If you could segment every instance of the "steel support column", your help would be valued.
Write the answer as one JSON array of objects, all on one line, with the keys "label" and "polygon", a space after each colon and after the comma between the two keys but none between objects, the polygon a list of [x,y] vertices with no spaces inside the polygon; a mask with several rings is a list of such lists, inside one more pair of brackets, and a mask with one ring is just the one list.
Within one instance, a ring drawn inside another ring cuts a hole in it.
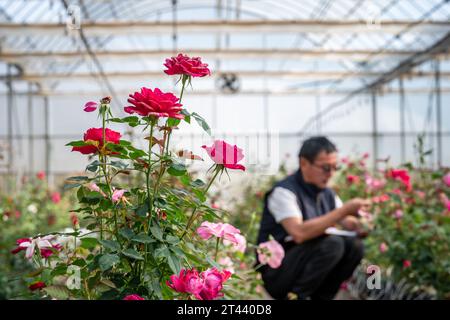
[{"label": "steel support column", "polygon": [[401,162],[405,164],[406,158],[406,149],[405,120],[405,95],[404,88],[403,77],[399,77],[399,93],[400,101],[399,105],[400,113],[400,142],[401,158]]},{"label": "steel support column", "polygon": [[441,117],[442,111],[441,91],[440,80],[440,64],[439,60],[435,60],[435,79],[436,101],[436,131],[437,137],[436,135],[437,141],[437,166],[440,167],[442,166],[442,121]]},{"label": "steel support column", "polygon": [[378,125],[377,108],[376,91],[372,89],[371,93],[371,97],[372,117],[372,128],[373,150],[373,165],[376,170],[378,166],[377,158],[378,160]]}]

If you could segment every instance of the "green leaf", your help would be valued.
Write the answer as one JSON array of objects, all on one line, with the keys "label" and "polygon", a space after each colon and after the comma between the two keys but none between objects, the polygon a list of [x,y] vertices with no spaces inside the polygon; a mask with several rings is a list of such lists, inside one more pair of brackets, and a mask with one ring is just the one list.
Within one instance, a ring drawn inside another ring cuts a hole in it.
[{"label": "green leaf", "polygon": [[123,122],[130,123],[137,123],[139,122],[139,118],[136,116],[127,116],[122,119]]},{"label": "green leaf", "polygon": [[203,191],[202,190],[198,190],[194,189],[193,192],[201,202],[205,202],[206,201],[206,197]]},{"label": "green leaf", "polygon": [[221,269],[221,267],[213,260],[208,256],[206,256],[206,259],[208,263],[212,266],[218,268],[216,269]]},{"label": "green leaf", "polygon": [[194,112],[192,115],[200,126],[210,135],[211,135],[211,130],[209,126],[206,121],[205,121],[203,117]]},{"label": "green leaf", "polygon": [[65,286],[61,286],[54,285],[43,288],[43,289],[47,294],[56,299],[61,300],[65,300],[69,298],[69,293],[70,293],[67,287]]},{"label": "green leaf", "polygon": [[182,183],[184,186],[188,186],[190,183],[190,179],[189,175],[181,175],[183,176],[179,176],[181,177],[179,178]]},{"label": "green leaf", "polygon": [[120,245],[117,241],[111,240],[100,240],[99,242],[106,248],[114,252],[120,251]]},{"label": "green leaf", "polygon": [[73,141],[69,143],[66,144],[66,146],[70,146],[77,147],[89,145],[89,143],[88,145],[85,141],[81,140],[77,140],[79,141]]},{"label": "green leaf", "polygon": [[125,256],[138,260],[144,260],[144,258],[135,250],[130,248],[128,249],[127,249],[122,252]]},{"label": "green leaf", "polygon": [[117,118],[111,118],[106,121],[112,122],[119,123],[124,123],[123,119]]},{"label": "green leaf", "polygon": [[100,269],[103,271],[109,270],[112,267],[120,262],[120,259],[118,255],[114,254],[105,254],[100,257],[99,262]]},{"label": "green leaf", "polygon": [[163,235],[161,230],[159,226],[157,224],[150,227],[150,230],[153,236],[157,239],[161,241],[163,241]]},{"label": "green leaf", "polygon": [[147,235],[143,233],[141,233],[130,239],[133,241],[141,243],[152,243],[156,241]]},{"label": "green leaf", "polygon": [[202,180],[198,179],[194,180],[196,181],[191,182],[191,184],[190,185],[195,188],[201,188],[205,186],[205,184]]},{"label": "green leaf", "polygon": [[191,119],[191,115],[190,114],[186,109],[182,109],[182,111],[180,113],[184,115],[184,121],[190,124]]},{"label": "green leaf", "polygon": [[123,228],[119,230],[120,235],[121,235],[127,239],[130,240],[135,236],[134,232],[131,229],[127,228]]},{"label": "green leaf", "polygon": [[67,265],[60,265],[56,267],[51,271],[51,276],[54,277],[60,275],[65,275],[67,271]]},{"label": "green leaf", "polygon": [[166,241],[171,244],[176,244],[180,242],[180,239],[178,237],[170,235],[167,235],[166,237]]},{"label": "green leaf", "polygon": [[179,163],[173,163],[168,170],[168,173],[173,176],[181,176],[185,174],[186,172],[186,168],[183,164]]},{"label": "green leaf", "polygon": [[175,274],[179,274],[181,270],[181,265],[180,261],[177,256],[174,255],[169,253],[168,260],[167,258],[169,266],[171,269]]},{"label": "green leaf", "polygon": [[170,118],[167,121],[167,126],[172,127],[178,126],[181,121],[180,119]]},{"label": "green leaf", "polygon": [[112,166],[116,168],[122,169],[122,170],[127,168],[128,166],[129,165],[121,161],[111,161],[111,166]]},{"label": "green leaf", "polygon": [[120,140],[119,143],[121,146],[131,146],[131,142],[126,140]]},{"label": "green leaf", "polygon": [[65,180],[68,181],[87,181],[85,182],[89,181],[89,177],[85,176],[72,176],[74,177],[70,177]]},{"label": "green leaf", "polygon": [[147,215],[148,210],[148,206],[147,203],[144,203],[144,204],[137,208],[136,213],[138,216],[142,217],[146,217]]},{"label": "green leaf", "polygon": [[86,167],[86,170],[93,172],[96,172],[100,164],[101,163],[97,160],[95,160]]},{"label": "green leaf", "polygon": [[137,149],[135,150],[129,154],[129,157],[134,160],[135,159],[139,158],[140,157],[145,157],[146,155],[146,153],[144,151]]},{"label": "green leaf", "polygon": [[95,238],[89,237],[91,238],[81,238],[81,247],[87,249],[91,249],[95,248],[98,243],[98,240]]},{"label": "green leaf", "polygon": [[79,183],[75,183],[73,184],[65,184],[63,188],[65,190],[67,190],[75,188],[82,186],[83,185]]}]

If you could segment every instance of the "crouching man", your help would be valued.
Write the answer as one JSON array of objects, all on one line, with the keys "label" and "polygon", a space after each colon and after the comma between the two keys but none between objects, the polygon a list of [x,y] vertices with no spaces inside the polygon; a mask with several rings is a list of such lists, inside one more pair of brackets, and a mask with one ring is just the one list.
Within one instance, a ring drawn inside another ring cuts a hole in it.
[{"label": "crouching man", "polygon": [[[299,299],[317,299],[328,300],[333,299],[340,287],[341,283],[349,278],[363,257],[363,245],[358,235],[360,231],[360,223],[356,217],[360,209],[367,210],[370,202],[364,199],[356,198],[344,203],[340,199],[327,185],[337,169],[338,156],[336,146],[325,137],[313,137],[304,142],[299,153],[299,170],[278,183],[264,196],[264,209],[257,241],[258,244],[269,240],[270,235],[282,245],[285,250],[285,256],[280,267],[275,270],[266,264],[260,269],[265,289],[274,299],[286,299],[289,292],[296,294]],[[338,224],[354,232],[355,236],[345,236],[333,234],[331,227]]]}]

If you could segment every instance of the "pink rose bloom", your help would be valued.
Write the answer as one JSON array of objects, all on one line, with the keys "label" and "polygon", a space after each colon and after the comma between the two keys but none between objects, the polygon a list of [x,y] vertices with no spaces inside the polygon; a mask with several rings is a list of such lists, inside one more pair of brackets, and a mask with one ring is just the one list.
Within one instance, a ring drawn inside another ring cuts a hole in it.
[{"label": "pink rose bloom", "polygon": [[44,171],[41,171],[37,173],[36,177],[40,180],[44,180],[46,176]]},{"label": "pink rose bloom", "polygon": [[170,276],[170,280],[165,283],[174,290],[180,293],[188,293],[192,294],[197,295],[199,294],[203,287],[203,281],[200,277],[197,270],[194,268],[190,270],[182,269],[180,272],[179,276],[174,275]]},{"label": "pink rose bloom", "polygon": [[146,300],[140,296],[136,294],[130,294],[132,295],[127,295],[127,296],[122,299],[124,300]]},{"label": "pink rose bloom", "polygon": [[412,264],[410,260],[404,260],[403,262],[403,266],[404,268],[408,268],[411,267]]},{"label": "pink rose bloom", "polygon": [[235,273],[234,266],[233,262],[230,257],[226,256],[228,257],[223,257],[218,260],[218,262],[221,266],[226,267],[226,269],[232,273]]},{"label": "pink rose bloom", "polygon": [[447,200],[445,204],[446,207],[449,212],[450,210],[450,200]]},{"label": "pink rose bloom", "polygon": [[212,146],[208,147],[205,145],[202,146],[206,151],[212,160],[217,164],[222,165],[226,168],[233,169],[237,169],[245,171],[245,167],[237,163],[244,158],[242,150],[235,145],[231,145],[222,140],[216,140]]},{"label": "pink rose bloom", "polygon": [[345,164],[349,163],[349,159],[347,157],[343,157],[341,160],[341,162]]},{"label": "pink rose bloom", "polygon": [[399,209],[395,211],[394,216],[396,219],[401,219],[403,216],[403,211]]},{"label": "pink rose bloom", "polygon": [[386,202],[390,200],[390,196],[386,194],[384,194],[380,196],[373,197],[372,200],[375,203],[381,203]]},{"label": "pink rose bloom", "polygon": [[380,244],[379,249],[381,253],[385,253],[388,249],[388,245],[387,247],[386,242],[385,244],[384,242]]},{"label": "pink rose bloom", "polygon": [[422,200],[425,198],[425,192],[421,191],[416,191],[417,196]]},{"label": "pink rose bloom", "polygon": [[220,209],[220,206],[215,203],[212,203],[211,206],[213,209]]},{"label": "pink rose bloom", "polygon": [[369,157],[369,152],[368,154],[367,152],[363,154],[362,157],[364,159],[368,159]]},{"label": "pink rose bloom", "polygon": [[41,255],[45,258],[47,258],[54,253],[52,249],[59,250],[63,247],[59,244],[52,243],[54,236],[51,235],[43,237],[38,237],[34,239],[30,238],[22,238],[17,240],[18,247],[11,251],[14,255],[15,254],[23,250],[27,250],[26,251],[25,255],[27,259],[31,259],[33,257],[36,248],[39,249]]},{"label": "pink rose bloom", "polygon": [[91,183],[88,187],[89,190],[97,192],[101,192],[99,187],[95,183]]},{"label": "pink rose bloom", "polygon": [[164,72],[169,75],[183,75],[195,77],[203,77],[211,74],[208,68],[208,64],[202,63],[201,58],[199,57],[195,57],[191,58],[186,55],[180,53],[175,57],[165,60],[164,66],[168,68]]},{"label": "pink rose bloom", "polygon": [[365,181],[369,189],[374,190],[378,190],[383,188],[385,184],[385,182],[379,179],[374,178],[368,175],[367,174]]},{"label": "pink rose bloom", "polygon": [[373,221],[373,217],[372,213],[361,210],[359,210],[358,213],[359,216],[365,219],[369,222]]},{"label": "pink rose bloom", "polygon": [[97,103],[93,101],[91,101],[87,102],[84,106],[84,111],[87,112],[92,112],[96,110],[98,106],[98,103]]},{"label": "pink rose bloom", "polygon": [[58,204],[61,200],[61,196],[59,192],[53,192],[51,196],[51,199],[53,203]]},{"label": "pink rose bloom", "polygon": [[444,182],[446,186],[450,187],[450,173],[446,174],[443,178],[443,182]]},{"label": "pink rose bloom", "polygon": [[225,240],[223,241],[224,245],[227,245],[232,244],[233,246],[234,251],[245,253],[246,247],[246,238],[240,234],[235,234],[234,236],[237,241],[237,243],[233,243],[227,240]]},{"label": "pink rose bloom", "polygon": [[11,251],[12,254],[16,254],[21,251],[26,250],[26,247],[21,247],[20,244],[23,243],[29,242],[33,239],[29,238],[21,238],[16,240],[17,247]]},{"label": "pink rose bloom", "polygon": [[201,277],[203,278],[204,282],[203,288],[200,292],[196,297],[197,299],[202,300],[212,300],[217,298],[223,296],[223,293],[219,292],[223,289],[223,283],[229,279],[232,273],[226,270],[222,272],[218,271],[216,268],[212,268],[205,271],[201,273]]},{"label": "pink rose bloom", "polygon": [[112,197],[112,201],[115,203],[119,202],[122,199],[123,195],[126,191],[125,189],[120,189],[122,190],[117,189],[115,190],[114,191]]},{"label": "pink rose bloom", "polygon": [[258,259],[261,264],[267,264],[274,269],[278,268],[281,264],[285,254],[283,247],[275,240],[270,240],[266,242],[260,243],[257,249],[258,255]]},{"label": "pink rose bloom", "polygon": [[231,275],[230,271],[225,270],[221,272],[215,268],[209,269],[199,274],[195,268],[189,270],[182,269],[179,276],[174,275],[170,276],[170,280],[166,282],[169,287],[179,293],[186,293],[194,295],[198,300],[211,300],[224,295],[220,292],[223,287],[223,283],[229,279]]},{"label": "pink rose bloom", "polygon": [[240,233],[240,230],[227,223],[212,223],[205,220],[198,229],[197,227],[197,233],[202,239],[208,240],[212,236],[225,239],[235,244],[239,244],[239,240],[237,239],[235,235]]}]

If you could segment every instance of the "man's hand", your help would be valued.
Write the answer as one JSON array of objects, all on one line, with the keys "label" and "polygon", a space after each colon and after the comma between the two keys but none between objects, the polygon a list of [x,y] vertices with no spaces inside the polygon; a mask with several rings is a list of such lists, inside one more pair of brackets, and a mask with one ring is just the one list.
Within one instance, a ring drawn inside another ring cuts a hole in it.
[{"label": "man's hand", "polygon": [[359,198],[355,198],[348,201],[342,207],[348,216],[349,215],[357,216],[359,210],[368,211],[370,210],[371,201],[366,199]]},{"label": "man's hand", "polygon": [[357,218],[354,216],[346,216],[341,222],[340,220],[340,224],[345,230],[352,231],[356,231],[360,229],[361,227],[361,223],[358,218]]}]

